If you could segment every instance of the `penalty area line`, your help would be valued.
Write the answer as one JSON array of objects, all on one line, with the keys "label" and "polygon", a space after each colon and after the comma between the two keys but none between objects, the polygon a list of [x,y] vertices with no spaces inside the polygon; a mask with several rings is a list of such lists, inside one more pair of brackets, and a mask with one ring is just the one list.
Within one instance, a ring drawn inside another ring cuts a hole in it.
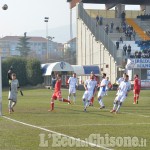
[{"label": "penalty area line", "polygon": [[89,142],[82,140],[79,138],[77,138],[70,136],[57,132],[51,130],[38,126],[26,123],[13,119],[5,116],[1,116],[6,119],[14,122],[17,123],[27,126],[37,129],[38,129],[48,132],[59,135],[65,137],[69,138],[76,141],[90,145],[91,147],[95,147],[100,148],[104,150],[114,150],[100,145],[99,145]]},{"label": "penalty area line", "polygon": [[72,125],[63,125],[49,126],[41,126],[44,127],[76,127],[89,126],[124,126],[137,125],[150,125],[150,123],[126,123],[124,124],[86,124],[74,125],[76,124]]}]

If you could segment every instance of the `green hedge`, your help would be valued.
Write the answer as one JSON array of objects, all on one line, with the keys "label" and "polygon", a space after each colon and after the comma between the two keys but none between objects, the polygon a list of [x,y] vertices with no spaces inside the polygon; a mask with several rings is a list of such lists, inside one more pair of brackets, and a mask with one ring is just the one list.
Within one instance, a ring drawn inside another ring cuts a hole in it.
[{"label": "green hedge", "polygon": [[8,84],[7,73],[11,65],[12,67],[13,65],[13,72],[16,73],[17,77],[18,81],[19,79],[20,86],[32,85],[36,85],[43,82],[42,74],[41,69],[40,62],[38,60],[34,59],[27,59],[19,57],[15,57],[17,58],[10,58],[3,61],[2,62],[2,85],[3,87],[8,86]]},{"label": "green hedge", "polygon": [[26,69],[27,73],[27,79],[29,84],[32,85],[36,85],[43,82],[42,72],[41,67],[41,65],[39,61],[35,59],[31,59],[27,61]]}]

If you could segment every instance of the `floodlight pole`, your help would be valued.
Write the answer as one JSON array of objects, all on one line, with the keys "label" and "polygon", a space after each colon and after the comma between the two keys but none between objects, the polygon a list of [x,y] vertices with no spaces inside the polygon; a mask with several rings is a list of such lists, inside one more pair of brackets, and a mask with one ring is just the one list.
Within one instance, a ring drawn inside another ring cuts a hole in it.
[{"label": "floodlight pole", "polygon": [[52,41],[54,38],[55,37],[47,36],[47,38],[48,42],[47,40],[49,51],[49,57],[48,61],[50,62],[52,58],[50,60],[51,54],[51,48],[49,46],[50,43],[52,43]]},{"label": "floodlight pole", "polygon": [[47,60],[48,62],[49,52],[49,48],[48,43],[49,45],[48,41],[47,37],[48,39],[48,27],[49,17],[45,17],[44,20],[44,21],[46,24],[46,33],[47,45]]}]

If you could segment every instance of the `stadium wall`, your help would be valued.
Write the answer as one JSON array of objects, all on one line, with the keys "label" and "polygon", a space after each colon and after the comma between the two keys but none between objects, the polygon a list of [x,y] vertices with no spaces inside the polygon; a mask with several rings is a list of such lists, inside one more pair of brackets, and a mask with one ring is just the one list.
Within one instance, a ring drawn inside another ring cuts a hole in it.
[{"label": "stadium wall", "polygon": [[[105,72],[110,79],[112,83],[115,83],[117,76],[117,75],[120,76],[120,74],[118,74],[117,66],[116,65],[113,58],[111,56],[105,47],[100,41],[96,41],[95,38],[91,32],[81,19],[78,18],[77,21],[77,64],[80,65],[98,65],[101,70],[102,73]],[[83,80],[87,79],[85,78],[86,79],[81,79]]]}]

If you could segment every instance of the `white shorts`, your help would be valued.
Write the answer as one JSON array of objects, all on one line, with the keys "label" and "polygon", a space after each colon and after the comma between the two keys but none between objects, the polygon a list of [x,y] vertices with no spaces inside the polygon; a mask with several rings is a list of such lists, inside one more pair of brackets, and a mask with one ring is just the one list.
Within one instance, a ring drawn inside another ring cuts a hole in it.
[{"label": "white shorts", "polygon": [[124,102],[127,96],[125,95],[119,95],[114,99],[121,102]]},{"label": "white shorts", "polygon": [[69,87],[69,94],[73,94],[76,93],[76,88],[74,87]]},{"label": "white shorts", "polygon": [[101,89],[98,93],[97,97],[100,98],[98,97],[102,97],[107,93],[105,91],[101,91]]},{"label": "white shorts", "polygon": [[109,89],[108,85],[107,87],[106,85],[106,91],[110,90]]},{"label": "white shorts", "polygon": [[85,99],[90,101],[93,96],[93,91],[85,91],[83,95],[82,99]]}]

